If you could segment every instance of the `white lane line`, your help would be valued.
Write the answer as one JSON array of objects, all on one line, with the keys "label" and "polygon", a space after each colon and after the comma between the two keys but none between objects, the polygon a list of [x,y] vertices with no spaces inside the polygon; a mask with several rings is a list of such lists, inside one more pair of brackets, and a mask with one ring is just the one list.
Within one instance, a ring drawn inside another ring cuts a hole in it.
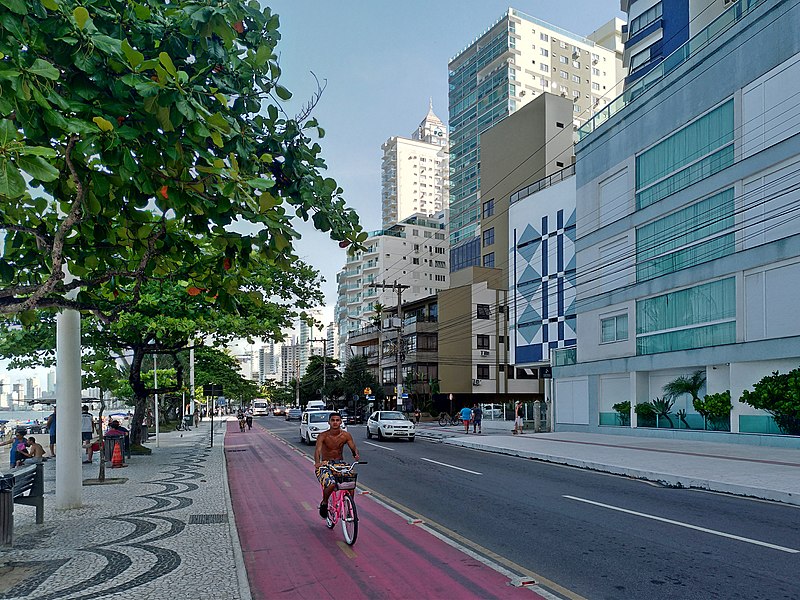
[{"label": "white lane line", "polygon": [[478,475],[482,475],[482,473],[470,470],[455,466],[440,462],[427,458],[421,457],[421,460],[436,464],[442,466],[473,474]]},{"label": "white lane line", "polygon": [[639,512],[618,507],[568,495],[562,497],[569,499],[625,513],[666,523],[731,539],[765,547],[793,554],[800,553],[800,550],[789,548],[757,540],[689,524]]},{"label": "white lane line", "polygon": [[372,446],[386,450],[391,451],[396,451],[395,449],[384,446],[370,442],[366,441],[362,443]]}]

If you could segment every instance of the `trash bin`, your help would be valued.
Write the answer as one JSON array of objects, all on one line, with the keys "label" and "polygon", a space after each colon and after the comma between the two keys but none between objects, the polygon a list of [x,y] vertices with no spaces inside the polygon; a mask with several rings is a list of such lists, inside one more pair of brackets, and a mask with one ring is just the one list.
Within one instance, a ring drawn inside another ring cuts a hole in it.
[{"label": "trash bin", "polygon": [[186,415],[183,417],[183,421],[184,425],[187,429],[193,425],[193,417],[190,415]]},{"label": "trash bin", "polygon": [[115,444],[119,441],[120,445],[120,449],[124,456],[130,457],[130,451],[129,444],[126,444],[127,440],[127,436],[117,435],[108,435],[103,437],[104,445],[105,460],[111,463]]}]

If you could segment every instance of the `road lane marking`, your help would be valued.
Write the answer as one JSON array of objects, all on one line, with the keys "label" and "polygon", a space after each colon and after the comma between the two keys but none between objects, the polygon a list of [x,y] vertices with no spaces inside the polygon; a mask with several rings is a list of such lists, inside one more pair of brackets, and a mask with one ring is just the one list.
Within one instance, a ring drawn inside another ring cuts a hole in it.
[{"label": "road lane marking", "polygon": [[307,511],[313,510],[312,509],[312,508],[306,501],[302,501],[301,504],[302,507]]},{"label": "road lane marking", "polygon": [[482,475],[482,473],[451,465],[430,459],[422,457],[421,456],[421,460],[436,464],[442,466],[473,474],[478,475]]},{"label": "road lane marking", "polygon": [[757,540],[689,524],[618,507],[568,495],[562,497],[569,499],[633,515],[658,521],[714,535],[765,547],[793,554],[800,553],[800,550],[785,547]]},{"label": "road lane marking", "polygon": [[353,559],[357,557],[356,553],[351,549],[351,547],[346,544],[342,541],[337,541],[337,545],[348,558]]},{"label": "road lane marking", "polygon": [[290,482],[285,480],[283,482],[284,486],[288,488],[291,487],[292,487]]},{"label": "road lane marking", "polygon": [[396,451],[395,449],[386,447],[381,445],[366,441],[362,443],[372,446],[386,450],[391,451]]},{"label": "road lane marking", "polygon": [[[548,600],[562,600],[566,598],[570,600],[588,600],[582,596],[488,549],[403,505],[385,496],[367,488],[372,500],[402,518],[407,519],[411,518],[420,519],[423,523],[415,525],[447,544],[508,578],[512,583],[521,579],[520,575],[534,579],[539,585],[524,587]],[[542,587],[543,585],[561,595],[557,597]]]}]

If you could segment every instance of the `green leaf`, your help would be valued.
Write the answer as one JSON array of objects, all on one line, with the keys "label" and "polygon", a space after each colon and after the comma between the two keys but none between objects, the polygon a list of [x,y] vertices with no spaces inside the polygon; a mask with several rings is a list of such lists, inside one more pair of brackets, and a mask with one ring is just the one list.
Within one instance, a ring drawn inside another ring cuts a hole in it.
[{"label": "green leaf", "polygon": [[98,127],[101,131],[106,132],[111,132],[114,128],[112,123],[104,118],[99,116],[92,118],[92,120]]},{"label": "green leaf", "polygon": [[150,18],[151,14],[149,7],[142,5],[138,4],[134,4],[134,11],[138,19],[143,20],[147,20]]},{"label": "green leaf", "polygon": [[247,184],[259,190],[267,190],[273,188],[275,183],[273,180],[262,178],[254,178],[247,181]]},{"label": "green leaf", "polygon": [[83,29],[86,23],[89,19],[89,14],[87,9],[83,7],[76,7],[73,12],[73,16],[79,28]]},{"label": "green leaf", "polygon": [[5,158],[0,158],[0,198],[5,199],[11,199],[18,198],[24,195],[27,190],[26,184],[17,167]]},{"label": "green leaf", "polygon": [[287,101],[291,99],[292,95],[290,91],[284,87],[280,85],[275,85],[275,91],[278,97],[283,100]]},{"label": "green leaf", "polygon": [[217,147],[223,147],[224,143],[220,133],[218,131],[214,131],[212,132],[211,133],[211,138],[214,143]]},{"label": "green leaf", "polygon": [[165,52],[161,52],[159,55],[159,60],[167,72],[174,77],[178,76],[177,75],[177,71],[173,62],[169,55]]},{"label": "green leaf", "polygon": [[47,158],[54,158],[57,156],[57,152],[52,148],[37,146],[27,146],[18,150],[19,155],[39,156]]},{"label": "green leaf", "polygon": [[42,5],[49,10],[54,11],[58,11],[59,9],[59,4],[55,1],[57,0],[41,0]]},{"label": "green leaf", "polygon": [[60,76],[60,73],[58,69],[48,62],[42,59],[37,58],[31,67],[27,69],[28,72],[40,77],[43,77],[50,80],[58,80]]},{"label": "green leaf", "polygon": [[121,44],[120,40],[104,35],[96,35],[92,37],[92,42],[97,49],[99,49],[105,53],[111,55],[122,55]]},{"label": "green leaf", "polygon": [[2,119],[0,122],[0,147],[6,147],[10,141],[15,141],[19,138],[19,133],[14,123],[8,119]]},{"label": "green leaf", "polygon": [[43,158],[38,156],[19,156],[16,161],[18,166],[32,177],[40,181],[49,182],[58,179],[59,175],[59,171],[52,165]]},{"label": "green leaf", "polygon": [[123,52],[130,65],[135,68],[139,66],[144,60],[144,54],[132,48],[127,39],[121,41],[121,49]]},{"label": "green leaf", "polygon": [[3,5],[13,12],[22,15],[27,15],[28,12],[25,0],[0,0],[0,5]]}]

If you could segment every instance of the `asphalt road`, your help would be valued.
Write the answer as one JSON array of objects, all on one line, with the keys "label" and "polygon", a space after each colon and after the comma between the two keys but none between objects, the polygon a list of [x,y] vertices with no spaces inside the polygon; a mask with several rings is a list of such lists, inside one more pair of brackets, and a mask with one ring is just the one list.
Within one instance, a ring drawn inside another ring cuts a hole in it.
[{"label": "asphalt road", "polygon": [[[415,442],[366,440],[364,426],[350,426],[365,465],[359,471],[359,482],[395,504],[421,516],[425,521],[464,538],[484,549],[487,555],[494,553],[589,599],[739,599],[800,600],[800,510],[795,507],[698,491],[666,488],[626,478],[462,448],[419,439]],[[268,416],[258,422],[297,447],[310,453],[314,450],[299,443],[299,424]]]}]

